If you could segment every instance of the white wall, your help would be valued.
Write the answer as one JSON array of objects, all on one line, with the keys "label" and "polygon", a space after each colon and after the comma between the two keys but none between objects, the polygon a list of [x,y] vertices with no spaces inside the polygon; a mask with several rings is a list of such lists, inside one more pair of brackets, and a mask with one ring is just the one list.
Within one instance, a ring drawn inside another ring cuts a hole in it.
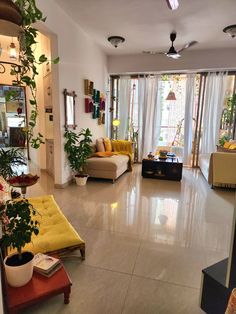
[{"label": "white wall", "polygon": [[108,70],[110,74],[133,73],[156,72],[179,71],[196,70],[219,69],[236,69],[236,49],[229,49],[207,50],[190,50],[182,52],[181,58],[174,60],[169,58],[164,55],[145,55],[141,54],[133,55],[124,55],[108,56]]},{"label": "white wall", "polygon": [[[76,123],[78,126],[77,130],[88,127],[91,129],[94,139],[105,135],[105,126],[98,126],[97,121],[92,119],[90,114],[84,114],[84,79],[88,79],[94,81],[95,88],[105,92],[106,88],[105,84],[107,75],[107,59],[105,55],[100,49],[87,35],[84,31],[75,24],[53,0],[37,0],[37,4],[47,17],[45,25],[38,26],[43,31],[46,25],[47,31],[52,34],[52,46],[53,58],[58,53],[60,60],[59,65],[53,67],[53,101],[54,123],[54,135],[55,171],[55,184],[65,184],[70,178],[70,171],[66,161],[63,145],[64,123],[65,123],[64,114],[64,106],[63,91],[65,88],[69,91],[74,90],[78,96],[76,100]],[[58,85],[55,81],[59,77]],[[58,70],[58,77],[56,73]]]}]

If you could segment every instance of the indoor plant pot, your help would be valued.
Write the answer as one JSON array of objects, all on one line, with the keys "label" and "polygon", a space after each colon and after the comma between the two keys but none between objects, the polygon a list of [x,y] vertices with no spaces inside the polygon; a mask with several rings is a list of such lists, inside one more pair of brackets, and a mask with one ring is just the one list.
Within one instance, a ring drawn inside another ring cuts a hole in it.
[{"label": "indoor plant pot", "polygon": [[91,143],[92,141],[91,137],[92,137],[91,131],[87,128],[88,129],[82,129],[78,134],[70,130],[66,130],[64,136],[66,140],[64,147],[71,168],[75,174],[74,176],[78,186],[85,186],[89,175],[84,172],[84,168],[86,164],[87,158],[91,155],[92,151]]},{"label": "indoor plant pot", "polygon": [[10,200],[2,202],[0,208],[0,216],[3,228],[2,245],[6,252],[10,249],[15,249],[18,251],[4,258],[4,263],[7,281],[12,287],[19,287],[24,285],[32,279],[33,269],[33,261],[34,255],[30,252],[23,252],[22,250],[26,244],[31,242],[32,234],[37,235],[39,232],[37,220],[31,218],[36,215],[36,211],[26,198],[21,200]]},{"label": "indoor plant pot", "polygon": [[33,264],[34,254],[31,252],[27,252],[27,251],[22,253],[22,258],[20,261],[18,253],[14,253],[4,258],[4,264],[6,276],[6,277],[8,284],[13,287],[20,287],[26,284],[31,280],[33,273]]},{"label": "indoor plant pot", "polygon": [[79,186],[82,186],[86,185],[88,177],[90,176],[86,174],[76,174],[75,177],[76,184]]}]

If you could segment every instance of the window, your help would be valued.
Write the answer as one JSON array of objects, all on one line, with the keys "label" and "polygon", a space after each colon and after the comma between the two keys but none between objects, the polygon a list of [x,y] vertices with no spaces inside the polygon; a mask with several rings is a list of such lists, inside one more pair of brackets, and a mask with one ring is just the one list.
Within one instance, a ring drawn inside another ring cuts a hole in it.
[{"label": "window", "polygon": [[235,133],[236,109],[236,104],[235,83],[236,85],[235,75],[228,75],[226,94],[224,101],[224,106],[222,111],[220,129],[219,136],[220,140],[220,144],[223,145],[225,141],[227,141],[234,138],[235,137]]}]

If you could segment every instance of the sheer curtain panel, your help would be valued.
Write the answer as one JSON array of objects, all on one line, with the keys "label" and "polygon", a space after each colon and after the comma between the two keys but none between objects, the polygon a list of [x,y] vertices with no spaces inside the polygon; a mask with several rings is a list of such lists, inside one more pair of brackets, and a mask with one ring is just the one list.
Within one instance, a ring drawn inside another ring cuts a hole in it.
[{"label": "sheer curtain panel", "polygon": [[148,76],[146,77],[140,77],[138,82],[139,86],[139,93],[138,98],[139,104],[139,135],[138,146],[139,156],[138,158],[140,162],[143,158],[147,156],[150,151],[155,152],[158,143],[158,139],[160,135],[160,119],[161,115],[160,100],[158,103],[158,87],[160,83],[161,77],[159,76]]},{"label": "sheer curtain panel", "polygon": [[128,139],[129,117],[130,100],[131,94],[131,81],[130,77],[120,77],[120,86],[119,105],[119,113],[118,115],[120,120],[120,124],[118,130],[118,138],[121,139]]},{"label": "sheer curtain panel", "polygon": [[184,165],[190,166],[191,164],[191,158],[193,135],[193,112],[195,97],[195,80],[196,74],[189,74],[188,76],[187,74],[186,87],[186,97],[185,106],[184,127],[184,148],[183,161]]},{"label": "sheer curtain panel", "polygon": [[205,99],[203,107],[202,133],[201,142],[201,150],[200,148],[201,153],[210,153],[216,151],[216,146],[218,143],[219,138],[220,120],[221,115],[223,107],[227,84],[227,76],[228,76],[227,72],[221,72],[217,73],[208,73],[206,81],[206,86]]}]

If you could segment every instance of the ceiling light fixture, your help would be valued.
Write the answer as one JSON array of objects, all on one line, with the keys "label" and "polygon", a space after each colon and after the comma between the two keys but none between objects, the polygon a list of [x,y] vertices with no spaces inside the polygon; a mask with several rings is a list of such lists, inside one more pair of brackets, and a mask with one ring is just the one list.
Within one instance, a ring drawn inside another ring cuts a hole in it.
[{"label": "ceiling light fixture", "polygon": [[22,17],[20,12],[17,6],[10,0],[1,0],[0,3],[0,34],[4,35],[5,36],[10,36],[17,37],[19,34],[21,30],[22,21]]},{"label": "ceiling light fixture", "polygon": [[223,31],[224,32],[226,33],[232,38],[236,37],[236,24],[232,25],[231,25],[224,28]]},{"label": "ceiling light fixture", "polygon": [[116,48],[117,48],[119,44],[123,43],[125,40],[123,37],[119,36],[109,36],[107,40]]},{"label": "ceiling light fixture", "polygon": [[166,0],[167,2],[168,7],[172,10],[174,10],[178,9],[179,5],[179,4],[178,0]]}]

